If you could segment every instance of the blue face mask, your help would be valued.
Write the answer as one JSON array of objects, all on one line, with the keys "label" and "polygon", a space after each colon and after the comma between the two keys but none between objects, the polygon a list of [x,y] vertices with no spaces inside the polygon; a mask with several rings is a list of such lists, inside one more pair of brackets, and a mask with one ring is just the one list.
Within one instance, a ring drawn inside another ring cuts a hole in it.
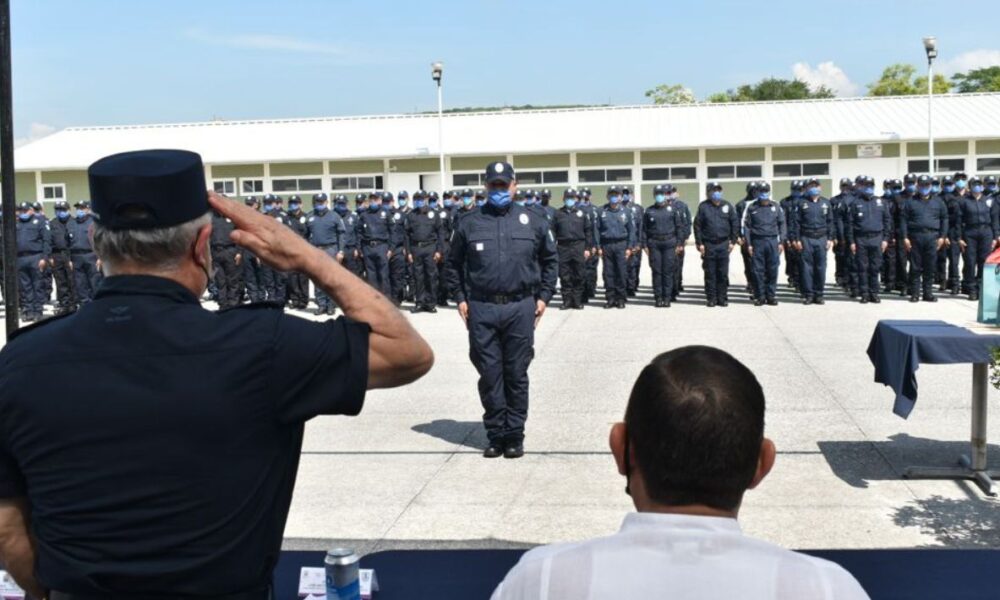
[{"label": "blue face mask", "polygon": [[955,190],[955,186],[953,185],[947,185],[942,189],[947,193],[953,193]]},{"label": "blue face mask", "polygon": [[462,199],[462,204],[467,207],[471,205],[473,203],[474,199],[473,197],[469,196],[463,196]]},{"label": "blue face mask", "polygon": [[64,220],[68,218],[69,216],[69,212],[64,210],[60,210],[62,211],[56,211],[56,215],[58,219]]},{"label": "blue face mask", "polygon": [[263,212],[266,213],[272,212],[273,208],[274,208],[272,204],[267,204],[263,205]]},{"label": "blue face mask", "polygon": [[314,207],[314,211],[320,214],[321,214],[325,213],[328,209],[327,205],[325,204],[315,204]]},{"label": "blue face mask", "polygon": [[300,208],[300,204],[296,202],[292,202],[290,203],[289,204],[289,209],[292,213],[296,211]]},{"label": "blue face mask", "polygon": [[931,187],[921,186],[918,190],[918,194],[922,196],[925,196],[930,195],[931,191]]},{"label": "blue face mask", "polygon": [[912,194],[916,191],[916,185],[914,184],[909,184],[904,187],[905,191]]},{"label": "blue face mask", "polygon": [[621,199],[619,196],[610,196],[609,198],[609,202],[612,206],[616,206],[620,203]]},{"label": "blue face mask", "polygon": [[419,209],[423,208],[426,204],[424,200],[420,199],[421,200],[414,200],[414,208]]},{"label": "blue face mask", "polygon": [[821,191],[821,189],[817,187],[810,187],[808,190],[808,195],[812,197],[815,197],[820,195]]},{"label": "blue face mask", "polygon": [[791,194],[793,198],[800,198],[803,196],[802,192],[797,190],[792,190]]},{"label": "blue face mask", "polygon": [[407,200],[405,199],[398,199],[398,201],[397,202],[399,207],[402,208],[406,207],[407,203]]},{"label": "blue face mask", "polygon": [[529,197],[525,198],[525,205],[529,206],[533,206],[536,202],[536,199],[533,197]]},{"label": "blue face mask", "polygon": [[566,207],[571,208],[575,207],[577,200],[571,197],[564,199],[564,203]]},{"label": "blue face mask", "polygon": [[381,204],[379,203],[371,203],[368,208],[370,212],[377,212],[381,210]]},{"label": "blue face mask", "polygon": [[339,204],[339,203],[335,205],[334,210],[339,214],[346,214],[348,211],[348,206],[345,204]]},{"label": "blue face mask", "polygon": [[83,209],[78,209],[74,212],[77,218],[81,218],[85,217],[86,213]]},{"label": "blue face mask", "polygon": [[991,184],[986,186],[986,190],[991,193],[996,192],[998,188],[999,187],[995,184]]},{"label": "blue face mask", "polygon": [[454,204],[453,200],[449,198],[444,200],[443,204],[445,208],[451,208]]},{"label": "blue face mask", "polygon": [[[489,192],[489,202],[494,206],[500,208],[508,206],[511,201],[511,195],[509,190],[501,189],[494,189]],[[523,205],[523,200],[519,203]]]},{"label": "blue face mask", "polygon": [[971,187],[971,191],[974,193],[979,194],[983,193],[984,189],[985,188],[981,185],[975,185]]},{"label": "blue face mask", "polygon": [[770,193],[768,192],[761,192],[759,195],[758,199],[761,200],[765,200],[765,201],[770,199]]},{"label": "blue face mask", "polygon": [[438,200],[433,198],[432,197],[429,201],[429,206],[433,208],[437,207],[438,203]]},{"label": "blue face mask", "polygon": [[722,192],[720,191],[712,191],[709,196],[711,200],[715,201],[719,201],[722,200]]},{"label": "blue face mask", "polygon": [[967,184],[966,180],[960,179],[955,182],[956,187],[961,190],[962,189],[964,189],[967,185]]},{"label": "blue face mask", "polygon": [[31,219],[31,215],[26,213],[20,213],[22,214],[18,214],[18,219],[22,221],[22,222],[26,222],[30,220]]},{"label": "blue face mask", "polygon": [[477,199],[476,198],[475,203],[477,207],[481,207],[485,205],[487,200],[483,199]]},{"label": "blue face mask", "polygon": [[655,203],[660,204],[664,203],[666,200],[666,198],[664,194],[655,194],[654,199]]},{"label": "blue face mask", "polygon": [[939,186],[932,186],[931,191],[935,194],[939,194],[941,191],[941,187]]},{"label": "blue face mask", "polygon": [[[894,193],[892,189],[887,188],[883,190],[883,196],[887,198],[891,198],[892,197]],[[862,193],[865,193],[865,190],[862,190]]]}]

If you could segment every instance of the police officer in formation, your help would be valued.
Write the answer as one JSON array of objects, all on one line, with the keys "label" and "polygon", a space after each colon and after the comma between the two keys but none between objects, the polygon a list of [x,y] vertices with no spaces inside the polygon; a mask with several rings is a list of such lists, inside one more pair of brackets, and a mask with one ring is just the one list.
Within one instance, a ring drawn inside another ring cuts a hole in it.
[{"label": "police officer in formation", "polygon": [[230,235],[235,229],[232,220],[217,211],[213,211],[212,222],[211,246],[212,264],[215,271],[214,275],[219,309],[223,310],[235,307],[241,303],[242,287],[241,283],[243,270],[242,263],[243,258],[241,249],[231,240]]},{"label": "police officer in formation", "polygon": [[[268,265],[262,264],[260,273],[266,301],[279,304],[283,306],[287,299],[287,288],[288,274],[277,270]],[[263,212],[281,224],[288,227],[289,223],[288,215],[282,208],[283,201],[279,196],[272,194],[266,194],[263,200]]]},{"label": "police officer in formation", "polygon": [[[442,243],[441,258],[436,264],[437,288],[437,295],[436,299],[437,305],[443,307],[448,306],[448,289],[446,275],[446,267],[450,254],[450,241],[459,207],[462,202],[462,194],[458,191],[452,191],[444,195],[443,206],[438,215],[442,229]],[[466,189],[469,195],[469,202],[473,201],[471,189]]]},{"label": "police officer in formation", "polygon": [[[242,255],[244,290],[243,296],[251,303],[256,303],[263,302],[266,298],[266,294],[263,277],[264,266],[259,259],[251,251],[244,249]],[[252,196],[248,196],[244,200],[245,205],[255,210],[260,210],[260,203],[256,197]]]},{"label": "police officer in formation", "polygon": [[[288,272],[287,277],[287,297],[288,305],[294,309],[305,310],[309,305],[309,280],[304,274],[297,272]],[[289,227],[300,237],[306,237],[306,223],[308,218],[302,208],[302,198],[297,195],[293,195],[288,198],[288,208],[287,217]]]},{"label": "police officer in formation", "polygon": [[642,249],[646,246],[645,235],[643,227],[644,217],[644,209],[640,204],[633,202],[631,188],[625,185],[622,189],[622,205],[624,210],[630,214],[635,237],[627,262],[626,281],[626,292],[628,297],[633,297],[637,295],[642,261]]},{"label": "police officer in formation", "polygon": [[579,198],[580,208],[593,224],[594,237],[590,242],[591,248],[590,257],[585,261],[584,290],[583,302],[586,306],[591,299],[596,298],[598,270],[598,264],[600,260],[597,217],[598,213],[597,208],[591,203],[591,192],[589,188],[584,187],[579,190]]},{"label": "police officer in formation", "polygon": [[62,200],[55,203],[55,216],[49,220],[52,247],[50,263],[51,271],[55,281],[56,295],[55,315],[59,316],[76,310],[77,306],[76,296],[74,287],[72,261],[70,253],[70,237],[69,232],[70,210],[68,202]]},{"label": "police officer in formation", "polygon": [[968,193],[958,199],[956,208],[953,214],[956,219],[958,243],[963,254],[964,267],[963,272],[963,286],[970,300],[978,300],[983,277],[985,259],[997,246],[997,239],[1000,235],[998,229],[997,212],[994,207],[995,199],[985,193],[986,189],[982,180],[975,176],[968,179]]},{"label": "police officer in formation", "polygon": [[814,178],[807,181],[805,187],[805,197],[789,207],[789,237],[796,252],[796,257],[786,255],[786,261],[790,262],[798,258],[801,263],[799,274],[803,304],[824,304],[827,256],[832,247],[835,236],[834,213],[829,199],[822,196],[821,185],[819,179]]},{"label": "police officer in formation", "polygon": [[757,187],[757,200],[749,204],[745,210],[742,222],[743,236],[747,244],[748,252],[751,256],[754,270],[754,306],[760,306],[764,304],[777,305],[776,290],[780,256],[787,238],[787,226],[784,214],[780,207],[771,200],[771,186],[764,182]]},{"label": "police officer in formation", "polygon": [[46,299],[43,278],[51,253],[51,237],[48,223],[43,215],[36,214],[32,204],[22,203],[18,206],[16,227],[18,287],[20,293],[21,319],[27,323],[42,319],[43,307]]},{"label": "police officer in formation", "polygon": [[389,277],[389,262],[392,252],[389,245],[390,241],[390,216],[387,210],[382,209],[380,196],[365,198],[363,194],[359,194],[356,198],[356,202],[365,206],[365,210],[359,214],[360,220],[359,232],[366,275],[369,283],[376,289],[391,300],[396,301],[391,292]]},{"label": "police officer in formation", "polygon": [[453,233],[448,275],[450,288],[469,333],[470,357],[480,376],[478,388],[484,409],[484,424],[489,442],[483,456],[491,458],[502,455],[511,459],[523,456],[525,428],[529,401],[528,367],[534,355],[534,331],[555,291],[558,263],[555,241],[546,221],[511,203],[517,187],[515,174],[511,164],[495,161],[487,166],[484,180],[489,190],[488,204],[462,218]]},{"label": "police officer in formation", "polygon": [[700,204],[694,222],[695,243],[702,260],[704,274],[706,301],[708,307],[728,307],[729,269],[729,257],[734,247],[741,239],[740,224],[735,208],[723,198],[723,187],[715,181],[708,185],[708,198]]},{"label": "police officer in formation", "polygon": [[[335,259],[342,264],[346,262],[346,252],[344,244],[344,239],[347,235],[345,222],[338,212],[329,210],[327,195],[322,193],[312,196],[313,212],[306,218],[304,236],[310,244],[320,249],[327,255]],[[336,308],[331,297],[320,288],[316,288],[316,308],[313,314],[320,315],[334,315]],[[344,205],[346,209],[346,197]]]},{"label": "police officer in formation", "polygon": [[947,209],[943,201],[932,193],[930,175],[921,175],[917,180],[915,191],[912,196],[908,196],[903,206],[900,221],[900,231],[904,249],[908,253],[910,273],[909,288],[911,302],[918,302],[922,296],[924,301],[937,302],[933,290],[937,253],[944,245],[947,235],[948,220]]},{"label": "police officer in formation", "polygon": [[[797,245],[794,240],[790,239],[784,243],[785,265],[785,272],[788,284],[801,293],[802,289],[801,260]],[[793,180],[791,184],[789,195],[781,200],[778,204],[787,217],[791,216],[797,206],[804,197],[803,191],[804,183],[800,180]],[[787,224],[791,230],[790,217]]]},{"label": "police officer in formation", "polygon": [[891,201],[877,197],[874,193],[874,179],[863,175],[860,187],[853,192],[853,199],[850,204],[842,208],[843,228],[849,256],[856,261],[858,292],[862,305],[870,302],[879,303],[879,276],[884,255],[888,248],[893,229]]},{"label": "police officer in formation", "polygon": [[627,299],[627,262],[632,254],[632,250],[637,244],[638,235],[634,227],[632,212],[622,206],[622,187],[612,185],[607,192],[608,202],[597,212],[595,236],[599,244],[599,253],[602,258],[603,277],[606,295],[605,309],[614,308],[624,309]]},{"label": "police officer in formation", "polygon": [[853,261],[847,240],[847,228],[849,215],[844,206],[853,197],[854,185],[850,178],[845,177],[839,181],[839,193],[830,198],[831,207],[834,213],[835,233],[834,255],[835,263],[834,273],[836,284],[845,289],[848,285],[848,264]]},{"label": "police officer in formation", "polygon": [[77,302],[81,305],[90,302],[95,296],[98,287],[103,278],[101,271],[101,263],[94,252],[90,236],[90,230],[93,220],[90,210],[91,204],[87,199],[74,203],[75,211],[74,216],[68,223],[71,256]]},{"label": "police officer in formation", "polygon": [[551,229],[557,243],[560,287],[562,295],[562,303],[561,310],[570,309],[583,309],[584,303],[585,265],[591,254],[593,235],[593,220],[578,204],[580,195],[574,188],[568,188],[563,195],[563,207],[555,212],[551,224]]},{"label": "police officer in formation", "polygon": [[903,296],[915,294],[911,288],[912,281],[909,274],[910,264],[910,257],[905,242],[904,223],[906,212],[905,208],[911,199],[916,198],[917,192],[917,174],[909,173],[904,176],[901,188],[893,190],[894,210],[894,220],[897,241],[894,258],[895,289]]},{"label": "police officer in formation", "polygon": [[960,293],[960,270],[961,254],[958,211],[959,207],[959,202],[963,195],[959,193],[955,184],[955,178],[950,175],[942,178],[942,189],[940,195],[945,204],[949,217],[948,238],[945,245],[940,254],[938,267],[939,273],[939,282],[942,286],[942,291],[949,291],[952,296]]},{"label": "police officer in formation", "polygon": [[414,304],[413,313],[424,312],[437,313],[439,275],[438,264],[442,261],[444,248],[444,228],[441,214],[442,210],[435,210],[429,207],[427,195],[422,191],[414,194],[412,210],[406,213],[403,222],[404,244],[407,262],[413,268],[414,292]]},{"label": "police officer in formation", "polygon": [[[348,200],[345,195],[341,194],[334,197],[334,211],[342,220],[344,227],[344,231],[341,241],[341,250],[343,254],[342,264],[351,272],[359,277],[364,277],[364,265],[361,254],[358,227],[360,219],[357,213],[350,210],[348,206]],[[318,205],[314,204],[314,215],[325,214],[329,207],[326,202],[322,201]]]},{"label": "police officer in formation", "polygon": [[[744,237],[745,233],[742,227],[743,219],[747,208],[756,201],[759,193],[759,182],[754,181],[747,183],[746,190],[746,194],[735,206],[737,217],[741,224],[741,230],[739,243],[743,265],[744,276],[747,283],[745,289],[752,297],[758,296],[754,289],[755,279],[752,256],[749,251],[749,241]],[[710,193],[711,189],[706,191]],[[708,185],[712,185],[711,181]]]},{"label": "police officer in formation", "polygon": [[657,184],[654,188],[654,204],[643,212],[641,224],[645,250],[649,258],[653,278],[654,306],[658,308],[669,308],[675,296],[676,271],[678,266],[678,257],[689,234],[683,214],[675,208],[673,200],[668,199],[667,186]]},{"label": "police officer in formation", "polygon": [[[405,246],[404,233],[404,218],[411,210],[409,206],[393,207],[393,195],[389,192],[371,194],[369,200],[374,196],[381,200],[382,208],[386,210],[389,227],[390,256],[388,265],[390,284],[390,299],[398,306],[402,304],[403,300],[411,295],[410,277]],[[433,197],[436,211],[437,198]],[[425,193],[429,201],[433,198]]]},{"label": "police officer in formation", "polygon": [[[680,212],[685,223],[686,230],[690,232],[693,226],[693,217],[691,211],[686,202],[682,200],[676,187],[670,184],[666,184],[665,189],[668,196],[668,200],[672,202],[674,209]],[[684,291],[683,282],[683,275],[686,252],[686,244],[681,246],[678,255],[678,264],[675,271],[676,275],[673,290],[673,299],[676,299],[679,293]]]},{"label": "police officer in formation", "polygon": [[[53,273],[51,268],[51,264],[47,261],[41,275],[43,306],[51,302],[53,291]],[[44,208],[41,202],[35,201],[32,205],[34,215],[44,220],[48,225],[48,219],[45,213]]]}]

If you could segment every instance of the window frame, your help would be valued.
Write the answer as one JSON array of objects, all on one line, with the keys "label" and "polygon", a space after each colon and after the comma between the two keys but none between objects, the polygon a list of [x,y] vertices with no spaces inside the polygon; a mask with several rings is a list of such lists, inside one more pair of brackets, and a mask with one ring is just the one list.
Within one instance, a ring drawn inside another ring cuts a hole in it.
[{"label": "window frame", "polygon": [[[321,175],[277,177],[271,179],[271,189],[273,193],[279,194],[302,193],[318,193],[323,191],[323,177]],[[279,182],[292,181],[296,181],[295,189],[285,189],[278,191],[275,188],[275,182]],[[304,180],[317,180],[320,184],[315,188],[303,188],[300,182]]]},{"label": "window frame", "polygon": [[[606,184],[623,186],[624,185],[634,185],[635,182],[634,177],[635,175],[633,167],[625,167],[618,165],[616,166],[598,167],[577,168],[576,173],[577,186],[592,185],[599,185]],[[604,179],[600,181],[582,181],[581,176],[582,172],[604,171]],[[617,171],[629,171],[629,180],[609,180],[607,173],[612,170]]]},{"label": "window frame", "polygon": [[[331,192],[342,193],[370,192],[384,189],[384,173],[378,173],[341,174],[331,175],[327,183]],[[336,187],[333,181],[337,179],[347,179],[349,187],[345,188]],[[373,187],[364,187],[360,186],[360,179],[366,179],[371,178]],[[381,187],[379,184],[381,179]]]},{"label": "window frame", "polygon": [[[265,179],[262,177],[246,177],[244,178],[239,178],[238,183],[238,187],[241,196],[249,196],[266,193]],[[260,183],[260,190],[247,191],[243,190],[246,183],[251,183],[253,184]]]},{"label": "window frame", "polygon": [[[967,161],[966,157],[949,157],[945,158],[939,157],[935,157],[935,165],[936,169],[932,172],[927,168],[919,169],[911,168],[913,162],[927,162],[929,168],[930,162],[929,157],[919,158],[915,158],[907,157],[907,172],[912,173],[927,173],[933,175],[941,175],[966,170],[966,166]],[[962,167],[957,167],[941,168],[941,161],[962,161]]]},{"label": "window frame", "polygon": [[[217,193],[221,193],[228,196],[236,196],[236,190],[240,189],[236,178],[213,178],[212,181],[213,190]],[[233,191],[232,193],[229,193],[224,190],[220,192],[215,186],[220,183],[222,183],[223,187],[228,183],[232,185]]]},{"label": "window frame", "polygon": [[[750,162],[732,163],[727,162],[706,164],[706,181],[744,181],[750,179],[764,179],[763,175],[765,164],[763,161],[754,161]],[[732,177],[713,177],[711,174],[711,169],[721,167],[731,167],[733,171]],[[746,167],[756,167],[760,169],[760,173],[756,175],[740,175],[739,169]]]},{"label": "window frame", "polygon": [[[1000,155],[986,156],[981,156],[977,155],[975,158],[976,162],[976,173],[984,172],[989,173],[1000,172]],[[991,168],[989,167],[980,167],[980,160],[989,160],[996,161],[996,166]]]},{"label": "window frame", "polygon": [[[66,194],[67,192],[65,183],[43,183],[40,189],[41,194],[41,198],[39,201],[43,202],[48,201],[53,203],[62,200],[66,202],[67,198]],[[61,195],[59,196],[45,197],[46,189],[61,190]]]},{"label": "window frame", "polygon": [[[460,171],[458,172],[451,172],[452,180],[452,187],[461,188],[473,188],[482,187],[484,175],[481,171]],[[454,178],[460,176],[464,177],[469,176],[475,176],[477,182],[472,184],[468,183],[457,183]]]},{"label": "window frame", "polygon": [[[670,183],[674,184],[679,181],[688,182],[698,182],[698,164],[672,164],[670,165],[642,165],[640,175],[642,183]],[[664,178],[646,178],[646,169],[666,169],[668,177]],[[679,178],[675,177],[674,169],[694,169],[693,177],[689,178]]]},{"label": "window frame", "polygon": [[[790,161],[783,161],[772,163],[772,180],[789,180],[810,178],[814,177],[819,178],[830,178],[830,162],[825,162],[821,161],[817,162],[810,161],[806,162]],[[799,175],[778,175],[775,169],[782,166],[798,166],[799,171]],[[806,165],[825,165],[826,169],[826,173],[820,174],[806,174]]]}]

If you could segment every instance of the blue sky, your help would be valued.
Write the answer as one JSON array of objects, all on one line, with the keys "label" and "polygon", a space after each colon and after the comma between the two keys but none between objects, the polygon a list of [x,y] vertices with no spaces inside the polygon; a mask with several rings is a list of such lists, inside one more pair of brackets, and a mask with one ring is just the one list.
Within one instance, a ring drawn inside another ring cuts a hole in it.
[{"label": "blue sky", "polygon": [[15,135],[21,143],[66,126],[236,119],[392,113],[434,109],[437,101],[428,66],[434,60],[445,61],[445,106],[580,103],[645,104],[644,91],[660,83],[683,83],[699,97],[771,75],[826,83],[844,95],[861,94],[885,65],[899,61],[923,66],[922,35],[936,34],[941,48],[940,68],[946,72],[1000,63],[1000,36],[976,29],[978,23],[996,23],[995,1],[964,0],[945,7],[930,1],[749,2],[737,1],[512,1],[488,0],[397,2],[210,0],[12,0]]}]

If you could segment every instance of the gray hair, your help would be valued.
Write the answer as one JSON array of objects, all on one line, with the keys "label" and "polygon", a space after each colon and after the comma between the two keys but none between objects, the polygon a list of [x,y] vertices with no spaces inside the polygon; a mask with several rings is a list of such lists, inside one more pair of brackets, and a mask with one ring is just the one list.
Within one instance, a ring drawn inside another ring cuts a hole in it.
[{"label": "gray hair", "polygon": [[111,266],[125,262],[129,262],[159,270],[169,270],[177,267],[196,238],[200,229],[211,222],[211,213],[207,213],[199,217],[179,225],[165,228],[110,230],[94,222],[93,239],[93,248],[100,259]]}]

